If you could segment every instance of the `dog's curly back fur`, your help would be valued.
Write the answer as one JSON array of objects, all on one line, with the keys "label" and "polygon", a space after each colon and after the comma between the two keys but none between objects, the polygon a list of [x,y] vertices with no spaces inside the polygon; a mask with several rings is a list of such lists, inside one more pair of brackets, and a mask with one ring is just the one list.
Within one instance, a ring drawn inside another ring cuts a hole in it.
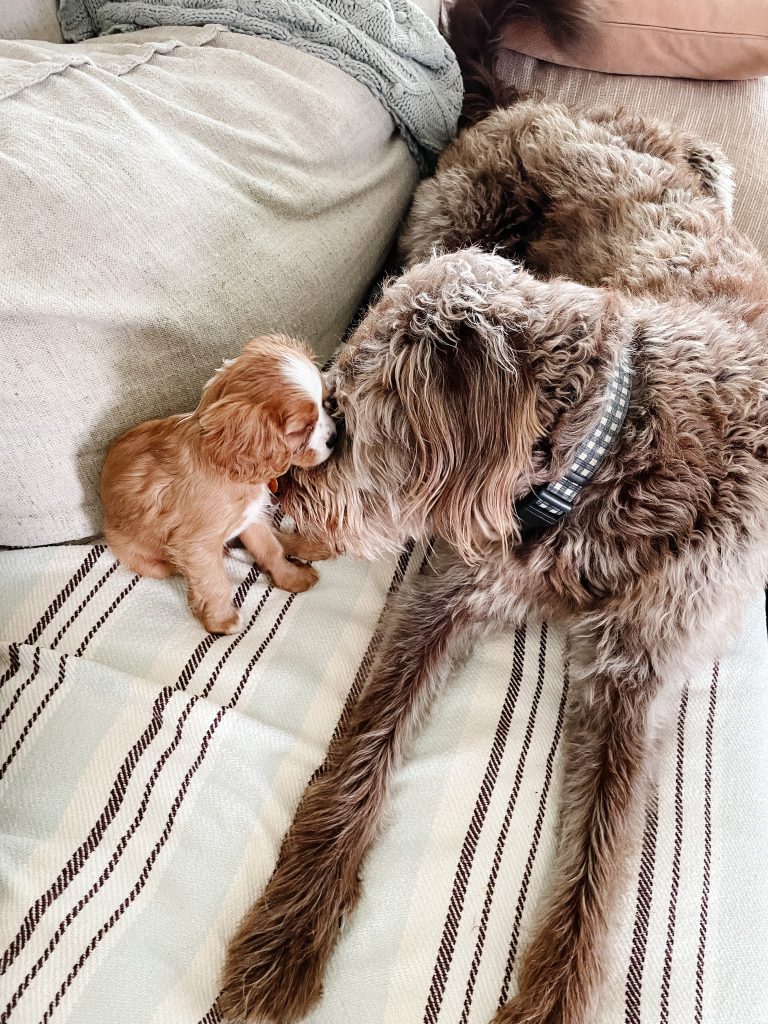
[{"label": "dog's curly back fur", "polygon": [[399,242],[402,261],[410,267],[436,251],[450,251],[474,244],[524,262],[535,272],[544,277],[565,276],[584,283],[662,297],[686,294],[707,304],[717,297],[741,298],[766,294],[766,269],[751,243],[731,223],[732,177],[721,151],[683,132],[669,130],[636,116],[576,113],[561,105],[527,100],[490,115],[486,120],[462,133],[442,154],[436,175],[418,188]]}]

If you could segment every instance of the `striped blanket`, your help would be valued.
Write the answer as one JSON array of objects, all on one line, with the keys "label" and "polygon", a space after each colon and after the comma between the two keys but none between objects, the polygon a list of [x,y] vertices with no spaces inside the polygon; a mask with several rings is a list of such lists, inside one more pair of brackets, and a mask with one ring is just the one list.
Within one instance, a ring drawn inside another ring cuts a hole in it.
[{"label": "striped blanket", "polygon": [[[0,555],[0,869],[0,1024],[213,1024],[222,951],[237,919],[266,881],[304,785],[317,766],[340,719],[363,684],[377,641],[377,625],[388,599],[421,564],[421,552],[409,550],[392,563],[329,562],[316,589],[298,598],[270,589],[249,563],[234,555],[227,563],[248,628],[238,637],[206,636],[185,608],[181,581],[148,581],[129,574],[99,545],[7,552]],[[534,622],[482,645],[447,689],[397,777],[389,822],[365,870],[363,901],[344,931],[320,1006],[308,1018],[311,1024],[485,1024],[515,984],[515,965],[546,882],[554,853],[561,731],[569,690],[563,636],[545,623]],[[659,787],[647,807],[618,918],[599,1024],[765,1024],[765,965],[768,946],[765,851],[768,847],[768,656],[762,600],[749,613],[738,649],[685,686],[659,755]]]}]

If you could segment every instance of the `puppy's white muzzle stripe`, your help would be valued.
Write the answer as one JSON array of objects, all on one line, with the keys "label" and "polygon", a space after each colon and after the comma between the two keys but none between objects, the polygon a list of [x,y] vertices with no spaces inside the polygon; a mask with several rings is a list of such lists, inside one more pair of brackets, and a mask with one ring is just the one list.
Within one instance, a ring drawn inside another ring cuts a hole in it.
[{"label": "puppy's white muzzle stripe", "polygon": [[335,424],[323,406],[322,395],[322,380],[319,370],[311,361],[297,353],[286,353],[285,361],[288,378],[305,392],[310,400],[317,405],[318,419],[307,446],[316,454],[318,464],[324,462],[330,454],[336,433]]}]

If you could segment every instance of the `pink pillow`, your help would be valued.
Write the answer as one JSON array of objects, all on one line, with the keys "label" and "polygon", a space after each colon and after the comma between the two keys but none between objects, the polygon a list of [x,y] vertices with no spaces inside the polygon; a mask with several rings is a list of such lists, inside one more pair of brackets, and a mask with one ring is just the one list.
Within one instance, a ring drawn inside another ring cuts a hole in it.
[{"label": "pink pillow", "polygon": [[556,48],[534,24],[515,23],[505,30],[504,45],[521,53],[557,64],[610,73],[703,79],[746,79],[768,75],[768,0],[602,0],[597,29],[588,39],[567,49]]}]

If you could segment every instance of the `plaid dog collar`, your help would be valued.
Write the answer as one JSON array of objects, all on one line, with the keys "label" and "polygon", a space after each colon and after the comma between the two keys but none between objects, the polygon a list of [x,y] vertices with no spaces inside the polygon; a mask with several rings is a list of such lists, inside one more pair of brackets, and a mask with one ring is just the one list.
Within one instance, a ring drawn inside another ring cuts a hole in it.
[{"label": "plaid dog collar", "polygon": [[573,462],[563,476],[557,480],[534,489],[515,504],[515,511],[521,524],[521,539],[525,539],[542,528],[554,525],[572,510],[574,503],[582,489],[594,475],[617,437],[626,417],[629,401],[632,373],[627,354],[623,352],[609,385],[600,417],[591,433],[580,445]]}]

